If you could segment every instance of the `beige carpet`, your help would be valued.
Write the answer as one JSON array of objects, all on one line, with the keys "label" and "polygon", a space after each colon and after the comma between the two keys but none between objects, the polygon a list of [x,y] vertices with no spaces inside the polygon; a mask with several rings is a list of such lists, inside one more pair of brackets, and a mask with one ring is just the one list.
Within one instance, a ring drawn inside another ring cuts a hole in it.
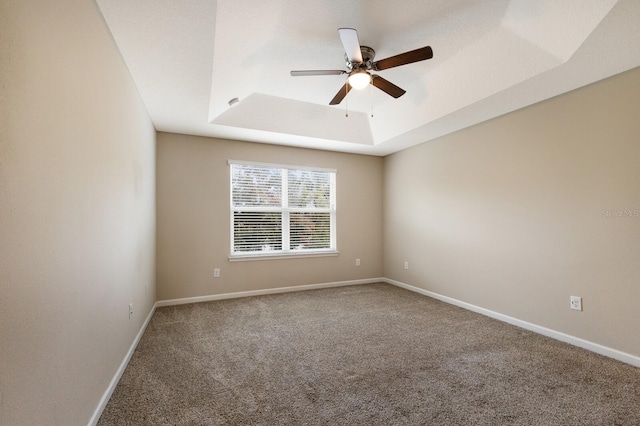
[{"label": "beige carpet", "polygon": [[384,283],[158,308],[101,418],[98,425],[500,425],[640,425],[640,369],[598,355]]}]

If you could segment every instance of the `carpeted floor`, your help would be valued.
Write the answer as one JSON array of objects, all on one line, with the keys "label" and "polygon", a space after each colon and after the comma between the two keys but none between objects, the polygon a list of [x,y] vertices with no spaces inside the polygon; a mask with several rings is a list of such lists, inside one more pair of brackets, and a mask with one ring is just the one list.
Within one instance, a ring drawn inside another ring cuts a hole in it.
[{"label": "carpeted floor", "polygon": [[387,284],[372,284],[158,308],[98,424],[110,425],[503,425],[640,425],[640,369]]}]

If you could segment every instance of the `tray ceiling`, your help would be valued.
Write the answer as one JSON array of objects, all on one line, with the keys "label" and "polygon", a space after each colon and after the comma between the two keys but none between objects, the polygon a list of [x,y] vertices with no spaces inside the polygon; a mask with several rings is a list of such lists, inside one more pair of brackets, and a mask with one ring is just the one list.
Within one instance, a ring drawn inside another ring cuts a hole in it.
[{"label": "tray ceiling", "polygon": [[[385,155],[535,103],[640,65],[640,2],[633,0],[446,0],[362,1],[216,0],[96,0],[138,88],[157,130],[163,131],[376,155]],[[327,105],[344,82],[345,76],[290,77],[290,69],[345,69],[344,52],[337,30],[341,27],[357,28],[361,44],[373,47],[377,60],[428,45],[433,48],[434,59],[377,72],[408,92],[397,100],[372,87],[360,91],[352,90],[340,106]],[[228,105],[233,97],[241,100],[233,108]]]}]

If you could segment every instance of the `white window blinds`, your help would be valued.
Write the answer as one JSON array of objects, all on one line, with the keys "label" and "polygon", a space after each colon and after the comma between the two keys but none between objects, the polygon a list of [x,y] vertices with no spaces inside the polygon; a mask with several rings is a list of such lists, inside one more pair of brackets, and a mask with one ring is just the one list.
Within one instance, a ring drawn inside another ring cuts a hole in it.
[{"label": "white window blinds", "polygon": [[307,169],[276,165],[231,162],[231,257],[290,254],[320,253],[336,250],[335,227],[335,171],[329,170]]}]

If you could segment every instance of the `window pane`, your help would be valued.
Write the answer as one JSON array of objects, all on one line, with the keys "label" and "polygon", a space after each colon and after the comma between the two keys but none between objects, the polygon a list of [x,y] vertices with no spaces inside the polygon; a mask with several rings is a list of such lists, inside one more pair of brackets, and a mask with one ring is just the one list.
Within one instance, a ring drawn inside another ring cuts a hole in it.
[{"label": "window pane", "polygon": [[234,212],[234,252],[254,252],[282,250],[282,214],[270,212]]},{"label": "window pane", "polygon": [[288,185],[289,207],[296,208],[329,208],[330,204],[330,174],[327,172],[322,172],[302,170],[288,170]]},{"label": "window pane", "polygon": [[292,213],[290,215],[290,249],[295,250],[322,249],[331,247],[330,232],[330,224],[331,222],[330,213]]},{"label": "window pane", "polygon": [[231,250],[232,254],[245,255],[261,255],[292,254],[317,250],[322,251],[335,249],[335,171],[329,170],[297,169],[293,167],[266,164],[230,162],[231,184],[232,245]]},{"label": "window pane", "polygon": [[279,207],[282,203],[282,170],[276,168],[260,167],[234,164],[232,167],[232,203],[233,207],[260,206],[274,206]]}]

